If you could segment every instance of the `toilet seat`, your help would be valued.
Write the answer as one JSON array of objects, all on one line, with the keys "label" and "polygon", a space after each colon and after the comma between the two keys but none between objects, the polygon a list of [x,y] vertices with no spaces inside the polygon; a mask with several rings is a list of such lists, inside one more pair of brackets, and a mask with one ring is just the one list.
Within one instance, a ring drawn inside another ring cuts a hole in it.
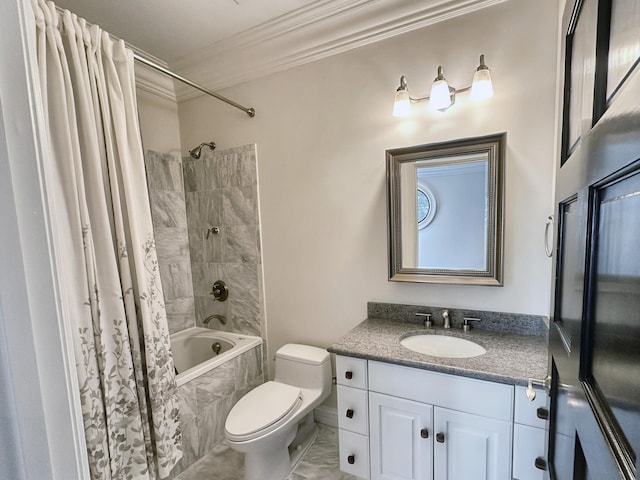
[{"label": "toilet seat", "polygon": [[302,394],[300,388],[277,382],[269,381],[256,388],[243,397],[232,409],[227,418],[225,426],[225,433],[228,440],[239,442],[247,441],[266,434],[278,427],[296,412],[302,400]]}]

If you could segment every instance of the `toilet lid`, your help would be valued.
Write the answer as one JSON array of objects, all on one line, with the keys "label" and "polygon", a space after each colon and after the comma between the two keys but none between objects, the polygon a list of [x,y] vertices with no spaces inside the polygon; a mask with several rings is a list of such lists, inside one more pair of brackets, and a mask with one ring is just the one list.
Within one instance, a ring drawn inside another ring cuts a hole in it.
[{"label": "toilet lid", "polygon": [[238,401],[229,414],[226,421],[225,428],[228,439],[240,441],[259,432],[264,432],[271,427],[275,427],[278,422],[297,408],[302,399],[302,395],[299,388],[273,381],[269,381],[254,389]]}]

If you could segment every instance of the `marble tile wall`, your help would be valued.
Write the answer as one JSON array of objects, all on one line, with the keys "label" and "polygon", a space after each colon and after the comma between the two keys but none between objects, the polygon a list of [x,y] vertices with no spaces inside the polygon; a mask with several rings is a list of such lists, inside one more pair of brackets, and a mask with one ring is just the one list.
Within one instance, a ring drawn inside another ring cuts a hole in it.
[{"label": "marble tile wall", "polygon": [[178,388],[180,419],[183,436],[183,457],[173,470],[170,475],[171,480],[187,469],[198,460],[205,456],[214,457],[229,449],[224,442],[224,426],[228,413],[236,402],[249,391],[264,382],[263,371],[263,350],[261,344]]},{"label": "marble tile wall", "polygon": [[146,150],[145,159],[152,217],[155,235],[161,279],[164,293],[169,330],[173,333],[195,325],[193,286],[189,245],[182,165],[180,160],[171,155]]},{"label": "marble tile wall", "polygon": [[[225,326],[214,319],[209,326],[215,329],[260,336],[263,315],[262,282],[262,261],[260,245],[260,230],[258,210],[256,145],[247,146],[221,150],[203,149],[201,159],[183,158],[183,168],[189,243],[190,247],[196,324],[201,325],[203,319],[214,313],[222,315],[228,320]],[[216,301],[210,293],[215,280],[223,280],[229,288],[229,298],[224,302]],[[219,234],[208,233],[209,228],[219,227]]]}]

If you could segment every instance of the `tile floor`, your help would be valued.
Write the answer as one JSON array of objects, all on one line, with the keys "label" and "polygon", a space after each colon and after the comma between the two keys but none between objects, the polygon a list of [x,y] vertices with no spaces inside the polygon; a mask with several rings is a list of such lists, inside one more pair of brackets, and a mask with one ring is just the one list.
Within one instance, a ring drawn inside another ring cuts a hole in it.
[{"label": "tile floor", "polygon": [[[337,428],[319,423],[319,434],[315,441],[299,462],[296,468],[286,480],[354,480],[357,478],[339,471],[338,446],[338,432]],[[216,451],[211,455],[205,456],[176,478],[176,480],[243,480],[243,455],[225,446]]]}]

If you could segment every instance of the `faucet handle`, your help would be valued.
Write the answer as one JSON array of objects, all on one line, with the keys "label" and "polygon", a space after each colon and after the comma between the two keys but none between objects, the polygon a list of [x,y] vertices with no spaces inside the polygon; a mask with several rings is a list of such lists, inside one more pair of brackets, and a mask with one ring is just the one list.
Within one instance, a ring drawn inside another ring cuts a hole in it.
[{"label": "faucet handle", "polygon": [[463,323],[462,327],[463,331],[467,332],[473,328],[473,326],[468,322],[479,322],[483,321],[479,318],[473,317],[463,317]]},{"label": "faucet handle", "polygon": [[424,326],[427,328],[431,328],[432,326],[431,313],[416,313],[415,316],[418,317],[424,317]]}]

